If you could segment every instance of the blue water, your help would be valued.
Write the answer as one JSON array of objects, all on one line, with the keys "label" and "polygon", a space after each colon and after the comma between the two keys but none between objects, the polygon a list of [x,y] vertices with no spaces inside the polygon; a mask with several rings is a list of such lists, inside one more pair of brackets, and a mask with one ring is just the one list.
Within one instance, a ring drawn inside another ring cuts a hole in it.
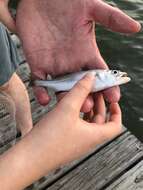
[{"label": "blue water", "polygon": [[[123,114],[123,119],[124,123],[132,132],[136,134],[143,139],[143,31],[135,35],[130,36],[126,36],[108,31],[102,27],[98,27],[97,32],[98,45],[99,45],[102,54],[104,58],[110,67],[111,68],[120,69],[127,72],[132,79],[131,83],[121,87],[122,95],[121,103]],[[143,25],[143,0],[126,0],[128,1],[120,0],[108,1],[110,0],[106,1],[118,7],[132,17],[137,20]]]}]

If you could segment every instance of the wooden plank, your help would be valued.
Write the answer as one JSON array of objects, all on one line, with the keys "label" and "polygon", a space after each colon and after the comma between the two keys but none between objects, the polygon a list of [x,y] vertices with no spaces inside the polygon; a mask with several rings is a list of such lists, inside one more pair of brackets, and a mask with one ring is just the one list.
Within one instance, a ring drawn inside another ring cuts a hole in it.
[{"label": "wooden plank", "polygon": [[19,75],[23,82],[28,82],[30,78],[30,71],[29,67],[27,63],[20,65],[17,70],[17,74]]},{"label": "wooden plank", "polygon": [[16,47],[19,48],[21,47],[21,44],[20,40],[15,34],[11,34],[11,38],[13,41]]},{"label": "wooden plank", "polygon": [[133,168],[126,173],[120,178],[107,188],[105,189],[108,190],[143,190],[143,161],[140,162]]},{"label": "wooden plank", "polygon": [[[2,112],[3,116],[0,119],[0,154],[4,152],[4,150],[7,150],[16,140],[17,129],[16,128],[16,123],[13,117],[12,119],[11,116],[7,113],[8,114],[4,114],[5,109],[3,109]],[[51,109],[49,106],[45,107],[39,106],[39,105],[35,100],[34,104],[37,104],[36,108],[34,105],[34,108],[32,112],[32,117],[34,125],[37,121],[39,121],[40,118]]]},{"label": "wooden plank", "polygon": [[[60,178],[71,170],[77,166],[89,157],[96,152],[98,152],[100,150],[112,141],[108,142],[107,142],[101,145],[99,145],[93,150],[89,153],[78,160],[76,160],[67,165],[63,166],[62,166],[56,170],[50,173],[46,176],[42,178],[34,184],[34,187],[38,189],[38,190],[42,190],[44,189],[55,181]],[[124,129],[124,133],[126,131],[125,127]],[[34,188],[33,190],[35,190]]]},{"label": "wooden plank", "polygon": [[0,148],[0,155],[4,153],[6,151],[13,146],[14,146],[15,142],[16,144],[16,139],[14,139],[12,140],[8,143],[1,147]]},{"label": "wooden plank", "polygon": [[[132,135],[128,132],[123,135],[117,139],[107,146],[102,149],[98,152],[85,161],[80,165],[64,176],[56,182],[55,183],[56,179],[53,180],[53,185],[51,185],[52,181],[49,179],[46,186],[41,187],[41,189],[47,187],[47,190],[80,190],[87,190],[91,189],[97,190],[102,189],[105,185],[111,181],[116,177],[123,171],[125,170],[131,165],[143,156],[143,150],[138,148],[139,147],[143,147],[143,144],[140,142]],[[48,185],[50,184],[51,186]]]},{"label": "wooden plank", "polygon": [[7,144],[11,141],[16,138],[16,134],[17,132],[16,128],[15,115],[15,109],[14,104],[12,100],[13,99],[8,99],[10,98],[2,93],[0,93],[0,147],[1,147]]}]

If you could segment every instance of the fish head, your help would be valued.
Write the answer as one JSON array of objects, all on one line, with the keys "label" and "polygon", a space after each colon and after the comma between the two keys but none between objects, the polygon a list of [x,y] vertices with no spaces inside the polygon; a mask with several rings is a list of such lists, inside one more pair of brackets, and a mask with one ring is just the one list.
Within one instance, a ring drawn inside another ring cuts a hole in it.
[{"label": "fish head", "polygon": [[115,79],[118,85],[128,83],[131,79],[131,78],[127,76],[129,75],[125,72],[124,72],[117,70],[111,70],[111,72],[110,70],[111,74]]},{"label": "fish head", "polygon": [[94,91],[95,91],[99,90],[98,91],[106,89],[111,87],[116,86],[127,83],[128,82],[131,80],[128,76],[126,72],[122,72],[118,70],[96,70],[95,73],[95,79],[96,81],[93,87]]},{"label": "fish head", "polygon": [[115,85],[119,85],[123,84],[128,83],[131,79],[126,72],[123,72],[119,70],[107,70],[106,73],[107,71],[106,77],[107,81],[111,81],[112,84],[112,81]]}]

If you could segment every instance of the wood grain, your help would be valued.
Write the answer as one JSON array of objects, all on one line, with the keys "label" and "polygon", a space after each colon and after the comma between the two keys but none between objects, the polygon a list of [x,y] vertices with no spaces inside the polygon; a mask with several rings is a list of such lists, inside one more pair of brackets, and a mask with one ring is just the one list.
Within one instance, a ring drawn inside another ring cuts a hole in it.
[{"label": "wood grain", "polygon": [[105,189],[108,190],[143,190],[143,161],[140,162],[134,167],[126,173],[120,178],[107,188]]}]

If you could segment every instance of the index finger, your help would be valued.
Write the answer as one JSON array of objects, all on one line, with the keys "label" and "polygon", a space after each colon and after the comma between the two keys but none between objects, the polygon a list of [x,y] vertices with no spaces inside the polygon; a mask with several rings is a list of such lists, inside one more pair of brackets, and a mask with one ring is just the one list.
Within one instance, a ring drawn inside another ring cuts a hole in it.
[{"label": "index finger", "polygon": [[121,111],[120,107],[118,103],[111,103],[110,108],[110,115],[109,122],[106,123],[102,129],[103,130],[102,133],[105,139],[110,139],[115,137],[121,133],[122,131],[122,120]]},{"label": "index finger", "polygon": [[110,109],[110,116],[109,121],[114,122],[118,124],[121,124],[122,122],[122,116],[120,107],[118,103],[111,103],[110,106],[109,111]]},{"label": "index finger", "polygon": [[109,122],[107,122],[107,123],[103,125],[104,126],[100,128],[101,132],[102,135],[105,140],[111,139],[119,135],[122,131],[122,120],[121,111],[120,107],[118,103],[111,103],[110,108],[110,115]]}]

